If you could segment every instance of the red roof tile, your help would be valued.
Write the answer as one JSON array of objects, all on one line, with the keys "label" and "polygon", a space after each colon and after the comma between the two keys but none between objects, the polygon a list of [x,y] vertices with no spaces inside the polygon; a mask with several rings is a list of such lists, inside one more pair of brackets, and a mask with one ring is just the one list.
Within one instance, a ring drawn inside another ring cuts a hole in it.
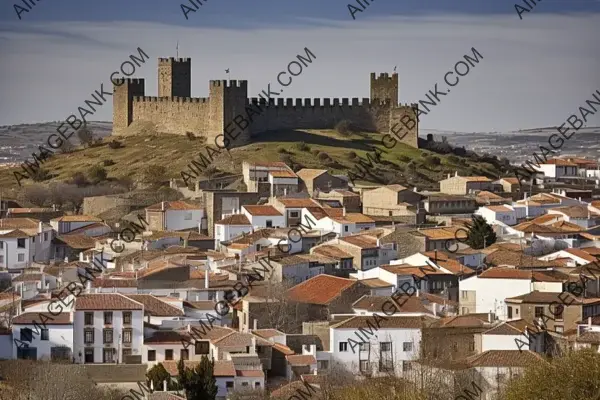
[{"label": "red roof tile", "polygon": [[123,295],[118,293],[112,293],[110,294],[83,294],[77,297],[75,305],[75,309],[78,311],[83,310],[143,310],[143,305],[130,299]]},{"label": "red roof tile", "polygon": [[356,280],[347,279],[324,274],[320,274],[295,286],[288,290],[287,294],[290,299],[297,302],[304,303],[327,305],[341,294],[345,290],[356,284]]}]

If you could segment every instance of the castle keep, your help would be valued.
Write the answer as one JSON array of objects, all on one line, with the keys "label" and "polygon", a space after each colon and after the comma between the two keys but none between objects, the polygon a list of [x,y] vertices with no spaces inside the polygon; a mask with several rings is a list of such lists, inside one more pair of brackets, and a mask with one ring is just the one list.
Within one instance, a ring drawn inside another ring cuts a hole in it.
[{"label": "castle keep", "polygon": [[[152,123],[157,132],[183,135],[187,132],[205,136],[212,143],[216,136],[223,134],[224,130],[233,131],[234,119],[240,115],[251,122],[246,128],[236,125],[233,146],[250,143],[252,135],[265,131],[291,129],[332,129],[339,121],[350,120],[363,130],[389,133],[397,139],[401,137],[402,142],[418,148],[417,104],[398,105],[398,74],[370,74],[370,98],[334,99],[271,98],[268,104],[263,98],[248,98],[247,81],[209,80],[209,98],[191,98],[191,58],[160,58],[158,68],[158,97],[145,96],[145,79],[121,79],[114,84],[113,103],[113,135],[127,134],[126,127],[136,122]],[[407,133],[403,123],[409,118],[416,123]],[[392,129],[401,133],[394,136]]]}]

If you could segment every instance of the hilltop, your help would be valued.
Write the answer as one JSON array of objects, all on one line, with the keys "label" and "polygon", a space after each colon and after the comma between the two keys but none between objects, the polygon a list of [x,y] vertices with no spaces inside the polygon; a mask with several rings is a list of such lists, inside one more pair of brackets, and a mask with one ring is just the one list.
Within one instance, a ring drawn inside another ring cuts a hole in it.
[{"label": "hilltop", "polygon": [[[285,161],[297,171],[300,167],[327,169],[334,173],[345,174],[356,164],[354,154],[366,159],[366,154],[376,147],[382,152],[382,163],[372,170],[387,183],[396,183],[421,189],[436,189],[438,181],[450,173],[457,171],[462,175],[485,175],[492,178],[505,175],[506,160],[500,161],[492,157],[482,157],[460,148],[457,153],[466,155],[439,154],[425,149],[417,149],[399,142],[391,149],[386,149],[381,143],[381,133],[357,133],[346,136],[331,130],[295,130],[263,133],[253,138],[253,143],[215,156],[212,164],[219,170],[213,176],[241,173],[242,161]],[[149,165],[164,166],[167,170],[166,177],[181,180],[181,171],[189,171],[186,166],[201,154],[206,155],[206,142],[201,138],[191,139],[183,135],[149,134],[125,136],[106,136],[94,146],[87,148],[79,147],[69,154],[58,153],[42,165],[49,175],[45,183],[69,180],[75,172],[86,173],[91,166],[100,165],[106,169],[109,181],[128,177],[137,182],[143,175],[142,170]],[[0,171],[0,186],[4,188],[18,188],[13,172],[21,168],[5,168]],[[111,148],[108,143],[115,140],[121,143],[122,148]],[[447,143],[436,142],[436,147],[451,148]],[[422,138],[420,146],[429,146]],[[29,180],[22,182],[33,183]]]}]

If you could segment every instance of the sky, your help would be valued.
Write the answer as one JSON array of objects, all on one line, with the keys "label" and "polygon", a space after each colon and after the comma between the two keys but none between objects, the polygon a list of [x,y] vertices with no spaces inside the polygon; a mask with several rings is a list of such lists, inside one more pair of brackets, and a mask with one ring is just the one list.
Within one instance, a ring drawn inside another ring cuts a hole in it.
[{"label": "sky", "polygon": [[[110,75],[140,47],[151,58],[135,70],[135,77],[145,78],[147,96],[157,96],[157,58],[176,56],[176,43],[179,48],[179,56],[192,58],[192,96],[208,97],[208,80],[229,78],[248,81],[248,97],[255,97],[270,83],[276,85],[277,74],[308,47],[316,57],[285,90],[285,98],[368,98],[370,72],[392,72],[395,66],[399,75],[401,104],[427,100],[426,94],[436,86],[445,89],[444,75],[475,48],[483,57],[437,105],[421,118],[420,128],[467,132],[498,131],[560,125],[600,88],[600,41],[600,0],[542,0],[520,18],[513,3],[505,1],[457,0],[361,0],[371,4],[351,17],[347,4],[362,8],[358,3],[338,0],[209,0],[185,18],[181,5],[191,3],[151,0],[43,0],[18,17],[13,5],[24,3],[2,0],[0,4],[0,125],[7,125],[64,120],[103,86],[104,91],[111,91]],[[107,121],[112,120],[112,97],[107,95],[107,102],[88,119]],[[589,118],[589,125],[600,125],[599,111]]]}]

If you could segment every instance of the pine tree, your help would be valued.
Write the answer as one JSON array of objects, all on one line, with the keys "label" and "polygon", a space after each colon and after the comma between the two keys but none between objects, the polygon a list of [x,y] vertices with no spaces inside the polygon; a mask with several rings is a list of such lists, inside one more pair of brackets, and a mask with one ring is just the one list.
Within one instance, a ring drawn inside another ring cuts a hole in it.
[{"label": "pine tree", "polygon": [[180,378],[179,382],[184,387],[186,396],[188,400],[215,400],[218,390],[216,383],[216,379],[214,376],[214,361],[209,360],[207,356],[202,356],[200,363],[192,369],[188,368],[184,370],[183,362],[178,363],[178,369]]},{"label": "pine tree", "polygon": [[176,386],[172,380],[170,375],[161,362],[152,367],[146,374],[147,380],[147,384],[149,387],[153,387],[153,391],[163,391],[163,383],[166,379],[167,383],[167,390],[177,390]]},{"label": "pine tree", "polygon": [[467,226],[469,230],[466,243],[473,249],[481,249],[489,246],[496,242],[497,237],[491,226],[490,226],[482,216],[477,215],[473,215],[471,224],[468,224]]}]

